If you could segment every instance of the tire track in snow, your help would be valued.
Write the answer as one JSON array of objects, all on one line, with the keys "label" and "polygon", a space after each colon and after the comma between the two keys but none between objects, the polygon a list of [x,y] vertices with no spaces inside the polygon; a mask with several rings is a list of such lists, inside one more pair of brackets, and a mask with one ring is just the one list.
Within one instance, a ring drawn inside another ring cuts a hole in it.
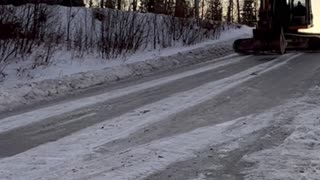
[{"label": "tire track in snow", "polygon": [[[229,77],[216,81],[212,82],[191,90],[175,94],[170,97],[135,110],[135,112],[128,113],[118,117],[85,129],[67,137],[61,139],[55,142],[45,144],[38,147],[12,157],[4,159],[0,161],[0,178],[5,177],[8,179],[18,179],[22,177],[29,179],[46,179],[55,178],[61,176],[63,172],[68,173],[71,167],[80,165],[87,160],[96,159],[95,149],[104,144],[120,138],[124,138],[141,129],[148,124],[163,120],[172,115],[176,114],[201,103],[254,78],[279,67],[302,54],[291,54],[280,57],[276,60],[261,64]],[[150,164],[144,164],[153,169],[152,170],[151,172],[178,160],[179,158],[172,161],[154,165]],[[134,148],[139,151],[144,149],[147,145],[141,145]],[[141,171],[134,171],[133,176],[139,175]],[[181,143],[181,148],[192,148]],[[160,148],[157,145],[147,151],[153,152],[152,149]],[[143,114],[139,113],[147,109],[151,111]],[[209,127],[211,133],[217,126]],[[195,135],[198,134],[202,137],[203,133],[196,131]],[[189,156],[189,150],[186,154],[178,152],[182,155]],[[195,145],[190,145],[195,148],[202,147]],[[106,156],[115,152],[106,152]],[[199,143],[207,143],[207,141],[199,141]],[[123,152],[124,156],[131,152]],[[177,136],[183,138],[183,134]],[[230,125],[229,122],[223,125]],[[166,155],[170,156],[171,151]],[[166,152],[165,149],[160,150]],[[81,168],[86,168],[85,165]],[[193,141],[197,141],[195,138]]]},{"label": "tire track in snow", "polygon": [[215,69],[235,63],[240,61],[249,57],[250,56],[238,57],[231,59],[235,55],[232,55],[217,59],[214,61],[222,61],[221,63],[217,63],[213,64],[193,70],[165,77],[147,82],[124,88],[105,93],[98,95],[80,99],[48,107],[25,113],[1,119],[0,120],[0,133],[6,132],[16,128],[25,126],[29,124],[35,123],[43,120],[69,112],[92,105],[104,102],[112,99],[121,97],[129,94],[134,93],[150,88],[162,85],[171,82],[198,74]]}]

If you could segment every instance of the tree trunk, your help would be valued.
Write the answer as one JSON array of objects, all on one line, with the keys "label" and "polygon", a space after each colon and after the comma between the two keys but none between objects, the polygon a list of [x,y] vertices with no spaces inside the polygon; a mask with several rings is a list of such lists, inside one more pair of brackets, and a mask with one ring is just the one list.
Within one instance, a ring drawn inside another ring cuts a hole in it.
[{"label": "tree trunk", "polygon": [[198,21],[199,19],[199,0],[195,0],[195,17]]},{"label": "tree trunk", "polygon": [[241,23],[240,10],[240,0],[237,0],[237,13],[238,23]]},{"label": "tree trunk", "polygon": [[118,0],[117,3],[117,9],[120,10],[122,9],[122,0]]},{"label": "tree trunk", "polygon": [[175,16],[178,17],[184,17],[183,2],[183,0],[176,0],[175,11]]},{"label": "tree trunk", "polygon": [[201,9],[202,7],[201,17],[202,21],[204,18],[204,14],[205,4],[205,0],[202,0],[202,4],[201,7],[202,5]]},{"label": "tree trunk", "polygon": [[228,22],[233,22],[233,9],[234,3],[233,5],[233,0],[229,0],[228,6],[227,19]]},{"label": "tree trunk", "polygon": [[104,8],[104,0],[101,0],[100,3],[100,8]]},{"label": "tree trunk", "polygon": [[113,0],[107,0],[105,6],[108,8],[114,9],[115,8],[114,5]]},{"label": "tree trunk", "polygon": [[137,0],[133,0],[132,3],[133,11],[137,11]]}]

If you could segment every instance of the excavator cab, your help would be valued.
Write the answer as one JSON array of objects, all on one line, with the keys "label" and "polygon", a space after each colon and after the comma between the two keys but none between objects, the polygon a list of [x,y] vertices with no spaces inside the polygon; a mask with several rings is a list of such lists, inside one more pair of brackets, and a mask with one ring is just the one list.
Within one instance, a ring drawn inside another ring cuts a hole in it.
[{"label": "excavator cab", "polygon": [[311,0],[260,0],[259,18],[257,26],[253,30],[253,38],[241,39],[236,40],[233,45],[234,51],[243,54],[253,54],[269,52],[275,52],[283,55],[287,50],[311,50],[320,49],[320,37],[317,35],[312,35],[298,32],[301,29],[308,29],[313,27],[313,17]]},{"label": "excavator cab", "polygon": [[313,27],[313,17],[311,5],[311,1],[309,0],[287,0],[287,5],[289,9],[290,14],[289,17],[289,27],[287,27],[291,30],[306,29]]}]

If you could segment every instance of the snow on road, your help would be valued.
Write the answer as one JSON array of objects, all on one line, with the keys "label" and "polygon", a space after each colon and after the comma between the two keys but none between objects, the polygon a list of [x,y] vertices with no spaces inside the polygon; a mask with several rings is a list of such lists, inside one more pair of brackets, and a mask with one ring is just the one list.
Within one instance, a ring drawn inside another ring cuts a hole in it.
[{"label": "snow on road", "polygon": [[[140,179],[166,167],[168,165],[172,163],[194,157],[196,152],[210,145],[221,144],[233,140],[261,129],[267,127],[273,119],[274,113],[268,113],[257,116],[253,115],[234,120],[229,122],[212,126],[196,129],[190,132],[167,138],[157,140],[147,144],[129,148],[119,152],[108,153],[107,151],[101,154],[94,151],[103,143],[110,142],[112,139],[105,138],[114,135],[119,139],[123,133],[126,134],[121,127],[122,122],[113,125],[112,128],[105,123],[103,124],[106,128],[98,130],[99,126],[89,128],[70,137],[65,138],[56,142],[46,144],[39,147],[13,157],[4,159],[0,161],[0,178],[9,180],[20,179],[55,179],[59,177],[64,177],[64,179],[110,179],[114,180],[131,179]],[[132,121],[127,115],[120,118]],[[148,118],[142,115],[137,118],[141,120]],[[110,132],[112,129],[119,132]],[[111,122],[116,123],[116,121]]]},{"label": "snow on road", "polygon": [[200,174],[196,179],[191,179],[194,180],[206,180],[206,176],[204,174]]},{"label": "snow on road", "polygon": [[[312,90],[301,103],[304,110],[296,111],[298,114],[294,119],[292,123],[288,123],[287,128],[293,129],[293,133],[279,146],[261,151],[245,156],[244,160],[255,163],[254,167],[245,171],[246,175],[246,179],[251,180],[261,179],[268,180],[281,180],[279,179],[292,180],[302,179],[309,180],[319,180],[320,174],[320,108],[318,104],[320,103],[320,88],[318,87]],[[292,111],[296,109],[289,109]]]},{"label": "snow on road", "polygon": [[[60,176],[66,179],[136,179],[142,178],[152,173],[162,169],[174,162],[193,157],[195,151],[200,150],[208,145],[224,143],[254,132],[263,128],[267,127],[274,118],[274,113],[267,112],[266,114],[249,116],[218,125],[200,128],[184,134],[180,134],[172,137],[156,140],[150,143],[130,148],[121,152],[106,152],[101,154],[96,152],[100,146],[113,140],[126,137],[132,133],[142,129],[148,124],[163,120],[175,114],[183,111],[216,96],[221,93],[249,80],[272,70],[280,67],[301,54],[287,54],[276,60],[261,64],[224,79],[208,83],[194,89],[172,95],[172,96],[123,115],[113,119],[85,129],[55,142],[48,143],[12,157],[7,158],[0,160],[0,179],[7,179],[11,180],[18,179],[55,179]],[[140,112],[148,110],[145,114]],[[251,124],[246,127],[245,124]],[[179,104],[184,106],[177,106]],[[206,138],[209,136],[213,138]]]},{"label": "snow on road", "polygon": [[[102,94],[73,101],[48,107],[34,111],[18,115],[5,118],[0,120],[0,132],[4,132],[32,123],[36,122],[55,116],[81,108],[106,101],[115,98],[119,97],[153,87],[197,74],[235,63],[248,57],[240,57],[229,61],[211,65],[182,73],[177,75],[170,76],[148,82]],[[301,55],[301,54],[294,55],[288,54],[281,57],[276,60],[265,63],[249,69],[240,73],[213,83],[208,85],[209,89],[208,94],[213,93],[215,95],[226,89],[228,84],[228,90],[240,84],[253,78],[252,73],[257,73],[261,74],[266,71],[266,72],[285,64],[289,61]],[[192,91],[197,92],[198,88]],[[215,91],[212,91],[214,87]]]},{"label": "snow on road", "polygon": [[[206,147],[234,141],[241,137],[255,132],[272,125],[280,123],[293,113],[298,113],[298,115],[289,128],[295,128],[295,132],[286,139],[283,145],[272,149],[262,151],[245,157],[246,161],[258,162],[258,166],[248,170],[246,179],[298,179],[303,179],[303,177],[316,180],[319,175],[319,146],[317,140],[320,137],[319,128],[314,125],[319,126],[320,108],[312,102],[320,102],[319,98],[316,100],[307,96],[297,100],[290,101],[283,105],[276,107],[261,114],[247,116],[221,124],[199,128],[189,132],[166,138],[153,141],[147,144],[137,146],[118,152],[110,152],[98,153],[94,150],[100,146],[92,145],[94,141],[84,144],[77,142],[84,138],[85,134],[74,136],[73,140],[68,142],[64,140],[48,144],[38,148],[11,158],[4,159],[0,161],[0,178],[9,180],[18,179],[56,179],[60,177],[64,179],[72,179],[83,180],[87,179],[100,180],[109,179],[116,180],[120,179],[133,180],[141,179],[153,173],[163,169],[172,163],[185,160],[196,157],[196,153]],[[238,146],[234,146],[227,149],[230,151],[235,150]],[[98,140],[102,138],[98,136],[92,137],[91,133],[91,138]],[[74,147],[75,143],[79,145],[73,149],[69,149],[70,145]],[[197,177],[197,179],[205,179],[205,175]],[[94,133],[98,134],[104,130],[99,130]],[[88,148],[89,144],[96,147]],[[320,94],[319,88],[316,94]]]},{"label": "snow on road", "polygon": [[[128,87],[122,89],[118,89],[114,91],[108,92],[95,96],[88,97],[48,107],[14,116],[8,117],[0,120],[0,133],[3,132],[32,123],[40,121],[44,119],[59,115],[68,112],[81,108],[99,103],[104,102],[111,99],[120,97],[143,90],[153,87],[157,86],[177,80],[215,69],[235,63],[236,63],[248,57],[247,56],[243,57],[236,57],[227,61],[223,61],[220,63],[210,65],[200,68],[181,73],[147,82]],[[235,55],[233,55],[217,59],[217,61],[231,58]]]}]

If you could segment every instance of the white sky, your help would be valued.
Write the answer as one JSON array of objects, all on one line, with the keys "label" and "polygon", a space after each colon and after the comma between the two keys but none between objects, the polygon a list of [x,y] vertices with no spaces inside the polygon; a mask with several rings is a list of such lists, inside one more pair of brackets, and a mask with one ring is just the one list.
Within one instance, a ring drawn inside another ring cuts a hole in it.
[{"label": "white sky", "polygon": [[318,7],[319,9],[320,5],[320,1],[318,0],[312,0],[313,11],[314,23],[315,27],[307,31],[310,32],[315,32],[320,33],[320,10],[315,8]]}]

